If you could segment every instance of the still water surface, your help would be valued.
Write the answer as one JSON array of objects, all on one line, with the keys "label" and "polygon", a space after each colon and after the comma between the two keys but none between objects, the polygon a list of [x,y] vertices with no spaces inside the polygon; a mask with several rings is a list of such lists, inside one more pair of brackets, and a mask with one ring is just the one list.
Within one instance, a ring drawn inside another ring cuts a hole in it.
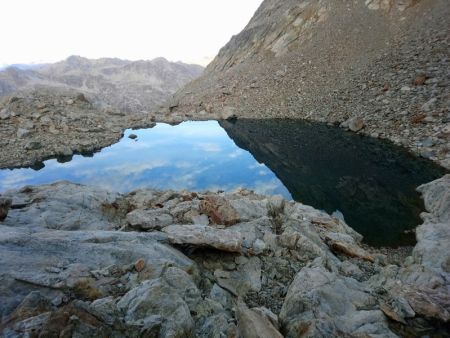
[{"label": "still water surface", "polygon": [[[207,190],[219,190],[232,191],[241,187],[247,188],[263,194],[279,194],[326,211],[330,213],[338,209],[343,213],[347,223],[363,234],[367,243],[378,246],[396,246],[414,243],[414,234],[405,232],[421,223],[419,215],[423,208],[423,203],[415,188],[442,175],[444,171],[428,161],[417,158],[387,142],[367,138],[323,125],[291,120],[238,120],[234,122],[186,122],[176,126],[158,124],[152,129],[127,131],[121,141],[91,156],[76,155],[69,159],[50,159],[34,169],[29,168],[0,170],[0,191],[32,184],[42,184],[64,179],[79,183],[100,186],[116,191],[128,192],[140,188]],[[127,138],[132,132],[138,136],[137,141]]]}]

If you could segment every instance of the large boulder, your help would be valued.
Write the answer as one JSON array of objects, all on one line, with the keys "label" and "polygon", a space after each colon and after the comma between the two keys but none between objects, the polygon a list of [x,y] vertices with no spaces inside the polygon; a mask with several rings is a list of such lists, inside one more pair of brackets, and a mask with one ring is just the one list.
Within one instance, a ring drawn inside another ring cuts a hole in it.
[{"label": "large boulder", "polygon": [[[194,326],[194,322],[191,316],[189,307],[183,297],[190,297],[192,292],[199,295],[199,292],[188,275],[174,271],[168,276],[178,275],[177,279],[167,278],[160,278],[144,281],[142,284],[126,293],[117,304],[118,309],[124,313],[126,324],[133,325],[147,326],[146,329],[157,327],[159,332],[159,337],[181,338],[193,336]],[[178,282],[183,286],[189,285],[188,289],[178,287]]]},{"label": "large boulder", "polygon": [[304,268],[297,274],[288,291],[280,315],[281,324],[286,337],[320,337],[343,336],[372,336],[397,337],[389,329],[387,321],[383,314],[376,306],[376,300],[362,284],[351,278],[343,277],[328,271],[322,266]]},{"label": "large boulder", "polygon": [[178,251],[160,242],[166,240],[165,235],[154,233],[134,233],[99,231],[67,231],[53,230],[30,233],[28,229],[0,225],[0,263],[1,269],[0,282],[0,296],[2,300],[0,308],[0,317],[8,315],[31,291],[39,290],[50,299],[58,303],[65,298],[65,293],[73,294],[79,298],[92,300],[120,292],[128,287],[124,284],[120,285],[110,284],[112,278],[124,278],[123,282],[131,286],[135,284],[134,279],[137,274],[134,263],[140,259],[145,260],[145,268],[142,273],[150,277],[157,276],[164,270],[167,264],[184,270],[195,271],[195,263]]},{"label": "large boulder", "polygon": [[24,226],[30,229],[88,230],[111,230],[118,224],[109,215],[108,209],[121,195],[104,189],[80,185],[64,181],[47,185],[25,187],[21,189],[7,191],[4,195],[5,198],[10,199],[15,207],[10,213],[10,217],[3,224],[15,227]]}]

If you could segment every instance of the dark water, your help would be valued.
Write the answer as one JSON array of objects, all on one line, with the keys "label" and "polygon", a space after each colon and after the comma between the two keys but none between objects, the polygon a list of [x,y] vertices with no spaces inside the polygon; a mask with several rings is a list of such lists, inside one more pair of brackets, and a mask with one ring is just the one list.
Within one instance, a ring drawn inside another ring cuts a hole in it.
[{"label": "dark water", "polygon": [[224,122],[223,127],[240,148],[250,151],[257,161],[264,163],[274,172],[290,192],[294,200],[331,212],[338,210],[344,214],[347,223],[364,236],[366,243],[376,246],[393,246],[415,244],[415,235],[404,233],[422,223],[419,215],[424,209],[423,202],[416,190],[417,186],[441,177],[445,172],[442,168],[427,160],[416,157],[389,142],[365,137],[321,124],[287,120],[238,120],[234,123]]},{"label": "dark water", "polygon": [[[140,188],[207,190],[220,190],[231,191],[243,186],[264,194],[279,194],[330,212],[338,210],[344,214],[347,223],[363,235],[367,243],[378,246],[394,246],[414,243],[414,235],[404,233],[421,223],[419,216],[424,207],[415,187],[439,177],[445,172],[434,164],[415,157],[387,142],[366,138],[323,125],[289,120],[238,120],[234,122],[186,122],[176,126],[158,124],[154,129],[133,131],[127,130],[124,138],[120,142],[89,157],[76,155],[71,158],[51,159],[32,168],[8,170],[0,170],[0,191],[29,184],[42,184],[64,179],[79,183],[101,186],[112,190],[125,192]],[[130,133],[138,135],[137,142],[127,137]]]}]

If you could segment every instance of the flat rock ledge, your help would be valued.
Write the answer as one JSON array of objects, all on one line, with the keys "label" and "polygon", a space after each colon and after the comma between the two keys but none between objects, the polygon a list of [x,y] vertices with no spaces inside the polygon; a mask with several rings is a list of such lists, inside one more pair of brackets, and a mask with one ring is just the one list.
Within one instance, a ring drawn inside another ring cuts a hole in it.
[{"label": "flat rock ledge", "polygon": [[450,194],[450,175],[420,187],[428,212],[423,214],[424,223],[417,228],[417,246],[405,261],[394,264],[376,250],[361,245],[362,237],[341,220],[306,205],[273,197],[261,196],[246,190],[230,193],[140,190],[124,195],[92,187],[63,182],[8,191],[1,198],[8,210],[0,224],[0,335],[6,337],[307,337],[386,337],[445,334],[450,321]]}]

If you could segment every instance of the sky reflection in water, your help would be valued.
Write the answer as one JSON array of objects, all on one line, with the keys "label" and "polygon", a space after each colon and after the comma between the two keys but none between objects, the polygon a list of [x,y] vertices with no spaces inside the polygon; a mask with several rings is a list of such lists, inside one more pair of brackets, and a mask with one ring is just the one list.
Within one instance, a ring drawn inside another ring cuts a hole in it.
[{"label": "sky reflection in water", "polygon": [[[0,170],[0,191],[21,187],[25,185],[50,183],[59,180],[67,180],[78,183],[99,186],[116,191],[127,192],[140,188],[172,189],[177,190],[186,189],[198,191],[209,190],[219,190],[233,191],[243,186],[264,194],[280,194],[291,200],[291,195],[272,171],[263,164],[258,163],[250,153],[237,147],[215,120],[205,122],[186,122],[176,126],[160,124],[149,130],[126,130],[123,140],[95,154],[93,158],[75,155],[70,162],[60,163],[55,159],[44,161],[45,167],[37,171],[29,168],[9,170]],[[128,138],[132,132],[138,136],[137,142]]]}]

